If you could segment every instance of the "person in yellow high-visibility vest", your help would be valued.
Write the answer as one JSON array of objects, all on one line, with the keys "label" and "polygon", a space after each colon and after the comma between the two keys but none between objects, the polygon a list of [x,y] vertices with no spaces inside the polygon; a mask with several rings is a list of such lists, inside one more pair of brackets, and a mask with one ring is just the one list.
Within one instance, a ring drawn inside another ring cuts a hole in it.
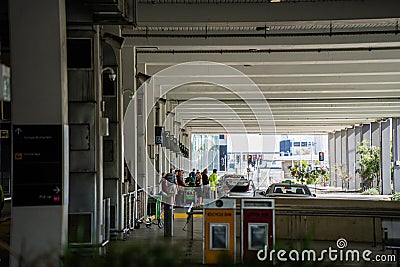
[{"label": "person in yellow high-visibility vest", "polygon": [[217,169],[213,169],[213,173],[209,176],[210,185],[210,189],[214,198],[217,198],[217,188],[218,182]]}]

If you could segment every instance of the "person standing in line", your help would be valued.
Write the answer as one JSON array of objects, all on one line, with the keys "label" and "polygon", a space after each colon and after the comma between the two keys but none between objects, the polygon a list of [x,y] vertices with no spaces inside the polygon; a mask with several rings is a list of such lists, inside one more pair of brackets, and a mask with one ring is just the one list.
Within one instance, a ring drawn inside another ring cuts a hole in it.
[{"label": "person standing in line", "polygon": [[177,202],[177,206],[179,206],[183,207],[184,205],[184,193],[185,188],[187,185],[183,177],[184,173],[184,171],[182,170],[178,170],[177,174],[177,178],[178,190],[176,202]]},{"label": "person standing in line", "polygon": [[210,187],[209,178],[207,174],[208,174],[208,170],[207,168],[203,170],[202,175],[203,192],[203,197],[209,199],[210,197]]},{"label": "person standing in line", "polygon": [[[195,184],[196,175],[194,172],[194,169],[193,170],[185,180],[186,184],[189,186],[194,186]],[[192,174],[194,173],[194,175]]]},{"label": "person standing in line", "polygon": [[197,197],[197,206],[201,206],[202,204],[203,193],[202,186],[202,176],[200,172],[198,170],[196,173],[195,183],[196,189],[195,189]]},{"label": "person standing in line", "polygon": [[196,173],[194,168],[191,173],[190,171],[189,177],[192,177],[194,181],[196,177]]},{"label": "person standing in line", "polygon": [[172,194],[171,195],[171,203],[170,203],[173,207],[175,204],[175,200],[177,192],[177,179],[174,173],[172,168],[171,168],[169,173],[166,174],[165,179],[167,181],[168,187],[168,193]]},{"label": "person standing in line", "polygon": [[161,185],[160,188],[160,193],[163,195],[167,195],[169,193],[168,182],[166,179],[166,175],[168,175],[164,172],[162,172],[161,179],[159,183]]},{"label": "person standing in line", "polygon": [[213,173],[210,175],[209,179],[210,185],[210,189],[212,193],[212,196],[215,200],[217,197],[217,188],[218,182],[217,169],[213,169]]}]

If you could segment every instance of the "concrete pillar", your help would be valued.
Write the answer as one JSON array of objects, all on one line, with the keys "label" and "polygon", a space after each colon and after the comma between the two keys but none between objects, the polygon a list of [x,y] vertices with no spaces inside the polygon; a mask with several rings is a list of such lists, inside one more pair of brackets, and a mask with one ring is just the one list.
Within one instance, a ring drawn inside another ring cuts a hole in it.
[{"label": "concrete pillar", "polygon": [[[166,172],[170,172],[169,171],[168,159],[166,155],[167,152],[165,146],[165,140],[163,140],[164,144],[160,149],[160,154],[161,170]],[[161,102],[160,103],[160,124],[163,128],[164,132],[165,130],[166,110],[166,103],[167,102],[163,101]]]},{"label": "concrete pillar", "polygon": [[[116,45],[112,46],[105,42],[102,42],[102,56],[103,60],[102,64],[105,71],[103,71],[102,83],[103,100],[105,104],[103,112],[103,117],[108,118],[109,122],[109,135],[103,138],[104,160],[103,166],[104,170],[104,198],[110,198],[110,225],[114,233],[119,233],[122,229],[121,223],[123,214],[122,203],[122,194],[127,192],[127,187],[123,187],[124,181],[124,165],[123,144],[122,140],[123,136],[122,130],[123,114],[123,97],[122,82],[123,84],[121,65],[122,67],[122,58],[121,47]],[[121,36],[120,26],[103,26],[103,33],[110,33],[116,36]],[[106,68],[112,68],[117,75],[114,83],[109,77],[109,72]]]},{"label": "concrete pillar", "polygon": [[[124,187],[129,191],[135,191],[135,199],[139,199],[137,194],[138,186],[136,182],[137,174],[137,126],[137,100],[134,96],[137,88],[137,82],[134,75],[136,72],[136,56],[135,49],[131,47],[122,47],[122,77],[123,99],[123,107],[124,113],[129,112],[132,114],[129,121],[124,120],[124,130],[132,133],[130,140],[124,139],[124,154],[130,153],[132,159],[126,162],[131,176],[132,176],[132,180],[128,181],[129,185]],[[134,201],[134,210],[133,215],[136,220],[138,217],[138,202]],[[124,220],[122,219],[119,226],[121,230],[124,228]],[[121,215],[121,219],[125,215],[122,205],[120,211]],[[130,110],[127,110],[129,103],[131,103]]]},{"label": "concrete pillar", "polygon": [[371,125],[371,145],[373,146],[380,147],[380,136],[381,132],[380,127],[380,122],[372,122]]},{"label": "concrete pillar", "polygon": [[[47,260],[56,262],[46,264],[56,265],[59,257],[68,241],[67,236],[69,183],[68,162],[69,158],[68,119],[68,103],[67,80],[65,2],[61,0],[50,0],[32,1],[17,0],[9,2],[9,12],[11,56],[13,143],[12,195],[13,199],[11,208],[12,222],[10,231],[11,249],[28,263],[40,256],[48,255]],[[10,266],[20,266],[19,258],[10,256]],[[45,264],[36,262],[37,266]]]},{"label": "concrete pillar", "polygon": [[350,190],[354,190],[358,188],[358,185],[356,184],[355,173],[356,148],[355,137],[355,130],[356,129],[352,128],[351,129],[347,129],[347,149],[348,153],[347,160],[347,166],[349,178],[349,188]]},{"label": "concrete pillar", "polygon": [[400,118],[393,118],[392,121],[392,126],[393,132],[392,137],[393,141],[392,148],[394,165],[393,184],[394,192],[400,192]]},{"label": "concrete pillar", "polygon": [[[146,120],[147,102],[148,84],[142,79],[137,77],[137,87],[138,89],[135,94],[136,98],[136,103],[135,110],[136,108],[137,128],[137,154],[136,158],[137,164],[136,174],[137,172],[136,180],[137,184],[143,189],[147,192],[149,192],[149,181],[147,173],[147,156],[146,127],[147,125]],[[137,64],[136,76],[140,72],[145,73],[144,66]],[[143,203],[137,203],[144,209],[146,214],[147,200],[146,196]]]},{"label": "concrete pillar", "polygon": [[[176,105],[174,106],[175,112],[175,114],[173,122],[174,136],[174,140],[176,140],[176,142],[179,142],[181,133],[181,127],[180,116],[179,112],[176,111]],[[185,172],[189,171],[187,169],[186,171],[182,161],[182,156],[179,152],[179,151],[174,150],[175,157],[176,159],[176,163],[179,168],[185,170]],[[186,175],[188,173],[184,174]]]},{"label": "concrete pillar", "polygon": [[[103,157],[103,138],[107,124],[104,118],[105,113],[102,88],[102,52],[100,27],[96,26],[91,30],[69,31],[68,40],[68,101],[68,119],[70,126],[69,136],[70,140],[69,173],[70,194],[69,211],[69,221],[70,243],[79,245],[83,243],[93,245],[93,248],[101,249],[100,245],[106,238],[104,229],[103,194],[103,168],[104,164]],[[83,228],[85,233],[91,233],[81,240],[73,235],[78,227]]]},{"label": "concrete pillar", "polygon": [[167,113],[169,113],[167,116],[167,123],[170,134],[170,143],[171,145],[168,151],[169,151],[169,159],[171,167],[176,169],[180,167],[178,165],[177,163],[176,156],[172,148],[172,143],[171,138],[172,140],[175,135],[175,131],[174,122],[175,115],[173,112],[173,104],[170,102],[168,102],[168,109]]},{"label": "concrete pillar", "polygon": [[371,142],[371,125],[369,124],[365,124],[361,126],[362,128],[362,141],[367,140],[370,142]]},{"label": "concrete pillar", "polygon": [[329,185],[333,186],[336,175],[335,169],[334,167],[336,163],[335,150],[335,133],[333,132],[329,133],[328,134],[328,142],[329,160],[329,172],[330,178]]},{"label": "concrete pillar", "polygon": [[[362,140],[362,126],[356,126],[355,129],[355,169],[358,170],[360,169],[359,161],[360,157],[360,154],[356,153],[358,152],[358,147]],[[359,189],[361,184],[361,180],[360,175],[358,172],[355,175],[355,189]]]},{"label": "concrete pillar", "polygon": [[391,168],[390,147],[391,129],[390,120],[385,120],[387,121],[381,122],[381,177],[382,194],[387,195],[391,194],[392,193],[391,182]]},{"label": "concrete pillar", "polygon": [[[381,148],[381,146],[380,141],[381,143],[380,137],[381,133],[380,128],[380,122],[372,122],[371,125],[371,146],[375,146],[376,147]],[[379,177],[376,178],[380,180],[380,187],[382,186],[381,179],[381,175],[379,172]],[[377,181],[374,181],[374,186],[377,185]],[[382,167],[380,161],[380,168]]]},{"label": "concrete pillar", "polygon": [[146,117],[144,122],[146,127],[145,134],[146,132],[146,154],[144,154],[145,159],[147,163],[147,169],[146,173],[149,187],[149,193],[151,190],[154,194],[158,192],[157,184],[158,185],[157,179],[159,180],[156,173],[155,162],[155,149],[156,151],[155,142],[155,128],[156,114],[156,110],[154,106],[155,98],[159,96],[159,92],[156,92],[157,88],[155,87],[155,83],[151,82],[147,87],[146,94],[146,108],[145,117],[149,111],[148,117]]},{"label": "concrete pillar", "polygon": [[342,145],[341,152],[342,153],[341,160],[341,177],[338,177],[341,179],[340,183],[342,187],[348,189],[348,174],[349,174],[347,162],[348,155],[347,146],[347,129],[345,129],[341,131],[341,147]]},{"label": "concrete pillar", "polygon": [[[187,128],[186,127],[183,129],[184,131],[182,135],[182,143],[186,148],[190,149],[189,132]],[[191,166],[189,158],[182,156],[185,167],[188,171],[191,171],[193,168],[198,169],[198,166]],[[189,156],[190,158],[190,154],[189,152]]]},{"label": "concrete pillar", "polygon": [[333,185],[333,186],[337,187],[341,185],[340,183],[341,167],[342,167],[341,164],[342,149],[341,142],[341,131],[337,131],[336,133],[335,131],[335,163],[334,167],[335,175],[335,179]]},{"label": "concrete pillar", "polygon": [[[170,113],[170,104],[167,100],[165,104],[165,117],[163,123],[163,125],[165,132],[170,134],[171,132],[170,125],[170,121],[169,117],[171,116]],[[173,168],[171,160],[171,154],[170,150],[167,145],[164,150],[165,152],[165,156],[164,160],[165,160],[166,169],[169,171],[170,168]],[[170,142],[169,141],[169,137],[167,137],[166,143]]]}]

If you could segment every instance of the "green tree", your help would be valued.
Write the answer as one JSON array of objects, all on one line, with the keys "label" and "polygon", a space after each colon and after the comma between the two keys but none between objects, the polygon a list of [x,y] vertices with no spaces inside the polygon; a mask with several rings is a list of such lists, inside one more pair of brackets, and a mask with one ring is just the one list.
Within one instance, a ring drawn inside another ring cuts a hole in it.
[{"label": "green tree", "polygon": [[298,180],[302,182],[302,183],[306,181],[307,177],[308,177],[309,167],[306,161],[302,160],[300,164],[296,164],[295,166],[290,169],[291,175],[297,179]]},{"label": "green tree", "polygon": [[360,154],[359,163],[360,167],[357,171],[360,175],[363,180],[364,184],[368,187],[372,185],[374,180],[376,180],[376,185],[378,189],[380,182],[379,176],[380,170],[380,148],[375,146],[370,146],[369,141],[365,140],[358,144],[358,149],[357,153]]}]

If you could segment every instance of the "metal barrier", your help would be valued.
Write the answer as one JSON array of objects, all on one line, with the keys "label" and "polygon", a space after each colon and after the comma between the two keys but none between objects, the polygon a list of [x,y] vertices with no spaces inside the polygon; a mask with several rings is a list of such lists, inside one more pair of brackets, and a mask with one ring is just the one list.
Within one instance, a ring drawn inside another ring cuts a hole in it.
[{"label": "metal barrier", "polygon": [[139,189],[137,193],[137,201],[135,202],[137,214],[135,215],[137,215],[135,219],[138,219],[145,218],[146,214],[147,206],[147,198],[146,193],[143,189]]},{"label": "metal barrier", "polygon": [[122,204],[121,202],[122,208],[122,216],[121,214],[122,229],[118,232],[121,232],[123,236],[121,237],[125,240],[129,232],[132,228],[131,226],[133,221],[134,221],[133,216],[133,209],[132,209],[134,198],[134,192],[129,192],[131,193],[123,194],[122,197]]},{"label": "metal barrier", "polygon": [[128,198],[128,216],[129,214],[128,226],[129,230],[130,230],[134,229],[135,223],[135,194],[134,192],[130,192]]},{"label": "metal barrier", "polygon": [[146,215],[147,209],[147,193],[142,189],[138,189],[140,190],[127,193],[122,195],[122,216],[121,214],[122,229],[113,229],[110,231],[114,234],[122,233],[122,238],[125,239],[131,230],[135,229],[136,224],[141,220],[145,219],[147,214]]}]

